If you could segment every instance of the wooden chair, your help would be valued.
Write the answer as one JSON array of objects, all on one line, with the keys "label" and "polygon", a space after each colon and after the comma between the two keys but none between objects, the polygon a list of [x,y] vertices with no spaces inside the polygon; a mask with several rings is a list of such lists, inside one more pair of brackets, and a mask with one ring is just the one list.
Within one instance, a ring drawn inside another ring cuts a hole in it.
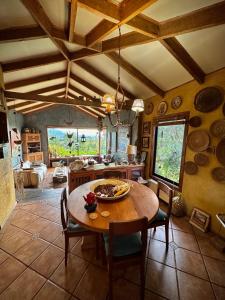
[{"label": "wooden chair", "polygon": [[67,205],[67,193],[66,188],[64,188],[61,195],[61,219],[65,241],[65,264],[67,267],[67,263],[69,244],[69,238],[72,237],[81,237],[89,235],[95,235],[96,237],[96,256],[98,259],[99,249],[99,234],[95,232],[90,231],[82,227],[78,224],[76,223],[69,217]]},{"label": "wooden chair", "polygon": [[156,227],[161,226],[165,226],[166,247],[167,251],[168,250],[169,242],[169,221],[171,214],[172,206],[172,202],[173,192],[171,188],[162,182],[158,182],[158,189],[157,193],[158,199],[160,195],[160,191],[162,191],[167,195],[169,199],[169,203],[167,212],[165,212],[161,209],[160,208],[156,216],[153,221],[148,224],[148,228],[154,228],[154,232],[156,231]]},{"label": "wooden chair", "polygon": [[122,172],[114,170],[110,170],[108,171],[104,171],[103,173],[103,177],[107,179],[110,178],[121,178],[123,177]]},{"label": "wooden chair", "polygon": [[145,277],[145,261],[147,242],[147,231],[148,219],[145,217],[133,221],[119,222],[111,222],[109,225],[109,234],[104,234],[103,236],[105,248],[105,252],[107,259],[108,264],[109,284],[109,300],[113,300],[113,273],[114,267],[119,266],[125,267],[128,266],[132,266],[135,264],[140,264],[141,286],[141,299],[144,299]]}]

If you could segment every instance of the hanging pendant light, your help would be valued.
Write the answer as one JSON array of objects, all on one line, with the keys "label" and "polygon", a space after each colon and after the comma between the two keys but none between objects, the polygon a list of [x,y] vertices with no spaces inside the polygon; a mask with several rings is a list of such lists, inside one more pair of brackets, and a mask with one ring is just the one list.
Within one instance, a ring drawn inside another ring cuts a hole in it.
[{"label": "hanging pendant light", "polygon": [[[126,103],[125,96],[120,80],[121,49],[121,31],[120,26],[118,26],[119,34],[119,42],[118,53],[119,57],[118,68],[117,87],[115,96],[113,96],[109,94],[104,95],[104,96],[101,103],[102,107],[105,107],[105,110],[108,115],[110,122],[113,127],[129,127],[133,125],[136,119],[140,112],[144,111],[144,103],[142,99],[135,99],[131,109],[135,112],[135,116],[131,122],[125,122],[121,121],[121,115],[120,115],[123,108]],[[111,115],[114,114],[114,123],[111,116]]]}]

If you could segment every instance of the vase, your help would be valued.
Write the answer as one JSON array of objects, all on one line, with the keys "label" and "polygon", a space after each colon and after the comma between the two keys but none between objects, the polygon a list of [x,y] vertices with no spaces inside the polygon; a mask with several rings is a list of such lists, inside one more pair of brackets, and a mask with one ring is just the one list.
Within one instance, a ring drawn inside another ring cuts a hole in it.
[{"label": "vase", "polygon": [[85,204],[84,208],[87,210],[87,213],[91,213],[95,211],[97,206],[97,203],[96,203],[89,205],[90,204]]}]

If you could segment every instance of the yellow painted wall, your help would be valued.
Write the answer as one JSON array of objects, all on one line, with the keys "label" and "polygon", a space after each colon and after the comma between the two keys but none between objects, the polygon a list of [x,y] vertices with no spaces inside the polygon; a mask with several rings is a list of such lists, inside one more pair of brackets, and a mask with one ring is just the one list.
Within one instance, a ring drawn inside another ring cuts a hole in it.
[{"label": "yellow painted wall", "polygon": [[[185,200],[188,216],[194,207],[197,207],[211,214],[211,229],[217,233],[219,229],[219,225],[215,215],[219,212],[225,212],[225,184],[214,181],[211,176],[211,171],[214,167],[221,166],[214,154],[208,154],[210,159],[210,164],[205,167],[199,167],[199,172],[195,175],[188,175],[184,173],[182,194]],[[190,111],[190,118],[199,115],[202,119],[202,125],[197,129],[204,129],[208,130],[214,120],[225,118],[222,112],[222,105],[215,111],[208,113],[202,113],[195,110],[194,105],[194,99],[197,92],[202,89],[209,86],[217,86],[222,87],[225,91],[225,68],[207,76],[204,84],[199,84],[195,81],[183,85],[166,93],[164,99],[168,104],[168,110],[166,114],[173,114],[177,112],[181,112]],[[143,120],[146,121],[152,121],[153,117],[157,117],[157,106],[162,100],[158,95],[151,98],[154,105],[154,112],[150,115],[144,115]],[[171,99],[176,96],[180,96],[184,99],[181,107],[177,110],[171,109]],[[193,160],[195,153],[187,147],[185,161]],[[146,177],[149,178],[149,171],[150,149],[149,150],[146,171]],[[211,137],[211,145],[216,146],[220,139]],[[189,133],[196,129],[190,126],[189,125]]]}]

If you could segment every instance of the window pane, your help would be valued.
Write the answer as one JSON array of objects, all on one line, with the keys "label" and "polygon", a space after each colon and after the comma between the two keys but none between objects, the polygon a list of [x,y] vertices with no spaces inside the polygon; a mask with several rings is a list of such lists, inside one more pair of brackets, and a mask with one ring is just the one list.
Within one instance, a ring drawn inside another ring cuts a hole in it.
[{"label": "window pane", "polygon": [[179,184],[179,179],[181,163],[182,154],[183,146],[183,142],[185,126],[183,123],[179,125],[158,126],[156,133],[157,134],[156,139],[155,166],[154,164],[154,174],[160,176],[173,182]]},{"label": "window pane", "polygon": [[107,130],[105,129],[104,128],[101,132],[101,153],[102,155],[106,155],[107,153]]},{"label": "window pane", "polygon": [[[98,130],[96,129],[78,129],[78,135],[79,151],[79,155],[94,155],[98,154]],[[81,136],[84,134],[86,138],[86,140],[85,142],[81,142]]]}]

